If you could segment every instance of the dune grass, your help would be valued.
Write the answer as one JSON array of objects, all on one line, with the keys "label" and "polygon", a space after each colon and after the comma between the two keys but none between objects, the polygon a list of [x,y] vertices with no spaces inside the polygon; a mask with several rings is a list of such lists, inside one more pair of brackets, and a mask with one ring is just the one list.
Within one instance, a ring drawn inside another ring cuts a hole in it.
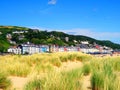
[{"label": "dune grass", "polygon": [[115,60],[117,59],[115,58],[110,58],[106,57],[108,58],[103,58],[103,59],[99,61],[100,60],[96,60],[96,62],[92,62],[91,66],[92,68],[92,73],[91,80],[92,90],[120,90],[120,86],[119,75],[118,77],[116,73],[115,69],[116,71],[115,67],[116,67],[114,63],[119,62]]},{"label": "dune grass", "polygon": [[[5,67],[2,70],[7,73],[9,74],[7,75],[18,76],[25,77],[30,74],[34,67],[39,67],[40,70],[38,71],[42,70],[40,71],[45,71],[45,67],[47,71],[48,67],[49,66],[53,65],[52,66],[60,67],[62,63],[63,62],[79,60],[78,61],[90,60],[91,56],[88,55],[87,57],[85,54],[73,52],[69,52],[67,53],[46,53],[30,55],[25,56],[19,55],[14,55],[0,56],[0,68]],[[48,65],[46,67],[46,63],[50,65]]]},{"label": "dune grass", "polygon": [[[91,77],[90,81],[92,90],[120,90],[120,79],[119,75],[120,71],[120,58],[119,56],[115,57],[117,56],[109,57],[111,56],[103,57],[94,57],[90,55],[85,54],[78,52],[61,52],[57,53],[45,53],[30,55],[24,56],[26,55],[14,55],[0,56],[0,66],[1,70],[0,71],[4,73],[9,76],[29,77],[30,77],[30,80],[26,85],[24,89],[25,90],[82,90],[82,76],[85,76],[90,75]],[[79,61],[83,63],[83,67],[77,69],[64,71],[60,71],[54,70],[56,68],[54,67],[61,68],[63,62],[69,62]],[[2,77],[6,80],[1,82],[9,83],[4,86],[6,88],[10,85],[10,81],[7,78],[7,76],[3,77],[3,76],[2,73],[0,77]]]},{"label": "dune grass", "polygon": [[90,64],[84,64],[82,68],[82,72],[84,76],[85,74],[85,76],[90,74],[91,72],[91,68]]},{"label": "dune grass", "polygon": [[76,69],[74,70],[69,71],[65,72],[67,71],[63,72],[52,72],[48,74],[42,78],[36,78],[38,77],[32,78],[34,79],[29,82],[27,84],[24,89],[25,90],[80,90],[82,85],[81,78],[82,78],[82,74],[80,69]]},{"label": "dune grass", "polygon": [[6,90],[7,89],[11,86],[11,82],[3,72],[0,72],[0,89]]}]

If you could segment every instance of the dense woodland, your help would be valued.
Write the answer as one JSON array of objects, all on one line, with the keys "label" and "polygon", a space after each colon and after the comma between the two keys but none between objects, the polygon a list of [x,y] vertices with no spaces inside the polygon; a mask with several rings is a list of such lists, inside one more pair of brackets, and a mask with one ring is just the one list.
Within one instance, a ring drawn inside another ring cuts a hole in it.
[{"label": "dense woodland", "polygon": [[[9,40],[14,41],[16,42],[16,45],[24,43],[29,42],[36,44],[47,44],[47,45],[51,44],[55,44],[61,46],[69,46],[73,45],[80,44],[81,41],[89,41],[90,44],[96,43],[103,46],[107,46],[112,48],[115,49],[120,49],[120,45],[118,44],[116,44],[110,41],[105,40],[103,41],[94,39],[86,36],[78,35],[71,35],[61,32],[54,31],[48,32],[50,31],[44,30],[32,29],[24,27],[12,26],[0,26],[0,52],[6,52],[9,47],[13,45],[12,43],[11,45],[8,39],[6,37],[7,34],[11,34],[12,38]],[[13,33],[15,31],[27,31],[27,33],[23,33],[19,34]],[[68,40],[67,42],[65,38],[66,38],[67,36]],[[22,37],[22,39],[19,38]]]}]

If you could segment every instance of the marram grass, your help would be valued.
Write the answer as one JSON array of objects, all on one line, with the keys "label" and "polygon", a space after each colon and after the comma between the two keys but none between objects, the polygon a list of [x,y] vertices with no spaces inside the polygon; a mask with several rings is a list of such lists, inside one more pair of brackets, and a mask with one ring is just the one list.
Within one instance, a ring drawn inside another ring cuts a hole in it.
[{"label": "marram grass", "polygon": [[0,72],[0,89],[6,90],[6,89],[10,88],[11,84],[11,82],[4,73],[5,72]]},{"label": "marram grass", "polygon": [[[120,90],[120,80],[119,80],[117,75],[116,74],[114,69],[114,65],[111,61],[111,60],[104,59],[104,61],[103,59],[100,63],[98,60],[99,64],[98,66],[93,65],[92,67],[93,69],[91,79],[92,90]],[[96,60],[95,64],[97,62]]]},{"label": "marram grass", "polygon": [[[111,56],[103,57],[94,57],[90,55],[85,54],[78,52],[60,52],[58,53],[45,53],[30,55],[24,56],[26,55],[12,55],[0,56],[0,66],[1,70],[0,71],[8,75],[9,76],[30,77],[30,81],[26,84],[24,89],[27,90],[82,90],[82,78],[83,74],[85,76],[90,75],[91,77],[90,81],[92,90],[120,90],[120,66],[120,58],[119,56],[115,57],[116,56],[110,57]],[[61,68],[63,62],[67,62],[68,61],[72,62],[77,61],[79,61],[83,63],[83,67],[77,69],[64,71],[60,71],[54,70],[56,68],[54,67]],[[11,84],[9,84],[9,80],[5,76],[6,83],[8,80],[8,84],[5,84],[7,89],[7,87]]]},{"label": "marram grass", "polygon": [[65,72],[51,72],[47,74],[47,75],[42,78],[36,78],[36,77],[32,79],[32,80],[28,82],[24,88],[24,90],[81,90],[82,82],[81,77],[82,79],[82,76],[81,69],[77,69],[73,70]]},{"label": "marram grass", "polygon": [[26,55],[21,56],[23,55],[14,55],[0,56],[0,68],[4,68],[1,70],[5,72],[9,74],[7,75],[17,76],[26,77],[30,74],[34,67],[38,67],[38,64],[40,64],[39,67],[39,69],[43,72],[42,68],[43,69],[45,70],[46,67],[46,69],[49,67],[45,66],[46,63],[50,63],[49,64],[48,66],[52,65],[53,66],[60,67],[62,63],[62,62],[73,61],[77,60],[78,61],[83,61],[83,62],[87,60],[89,60],[93,57],[92,56],[80,53],[74,52],[70,52],[66,53],[64,52],[62,53],[46,53],[30,55],[24,56]]}]

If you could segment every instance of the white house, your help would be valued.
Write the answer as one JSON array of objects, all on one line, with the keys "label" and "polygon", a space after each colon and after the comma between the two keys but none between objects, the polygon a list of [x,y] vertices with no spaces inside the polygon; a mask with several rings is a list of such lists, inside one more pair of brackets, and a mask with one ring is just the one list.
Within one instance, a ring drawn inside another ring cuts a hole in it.
[{"label": "white house", "polygon": [[6,37],[7,39],[11,39],[12,37],[12,35],[11,34],[7,34]]},{"label": "white house", "polygon": [[9,53],[20,54],[21,54],[21,48],[17,47],[19,48],[14,47],[10,47],[8,50]]},{"label": "white house", "polygon": [[89,42],[87,41],[81,41],[81,44],[89,44]]},{"label": "white house", "polygon": [[26,33],[29,31],[15,31],[11,33],[15,34],[19,34]]},{"label": "white house", "polygon": [[68,42],[69,41],[69,37],[65,37],[65,41]]},{"label": "white house", "polygon": [[0,36],[2,33],[3,32],[0,32]]},{"label": "white house", "polygon": [[21,46],[22,52],[21,50],[22,54],[27,54],[25,53],[31,54],[38,53],[45,52],[49,51],[49,46],[47,45],[41,45],[27,44],[22,44]]}]

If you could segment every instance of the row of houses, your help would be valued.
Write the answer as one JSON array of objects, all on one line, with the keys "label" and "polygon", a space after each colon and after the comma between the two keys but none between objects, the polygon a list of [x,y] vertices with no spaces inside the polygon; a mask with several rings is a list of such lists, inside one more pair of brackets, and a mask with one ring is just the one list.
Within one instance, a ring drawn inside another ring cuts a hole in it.
[{"label": "row of houses", "polygon": [[37,53],[50,52],[64,52],[67,51],[65,52],[70,51],[78,51],[81,49],[78,47],[60,47],[56,45],[41,45],[27,44],[21,44],[23,45],[14,46],[9,48],[8,51],[9,53],[20,54],[33,54]]},{"label": "row of houses", "polygon": [[8,50],[9,53],[20,54],[32,54],[36,53],[47,52],[49,48],[49,46],[45,45],[41,45],[27,44],[21,44],[21,45],[10,47]]},{"label": "row of houses", "polygon": [[21,45],[10,47],[8,50],[9,53],[20,54],[33,54],[37,53],[50,52],[70,52],[74,51],[86,53],[91,54],[100,54],[98,53],[108,54],[109,52],[109,55],[112,51],[113,50],[109,48],[105,48],[103,47],[98,45],[94,46],[88,46],[88,44],[80,44],[76,46],[65,46],[51,45],[41,45],[27,44],[21,44]]}]

